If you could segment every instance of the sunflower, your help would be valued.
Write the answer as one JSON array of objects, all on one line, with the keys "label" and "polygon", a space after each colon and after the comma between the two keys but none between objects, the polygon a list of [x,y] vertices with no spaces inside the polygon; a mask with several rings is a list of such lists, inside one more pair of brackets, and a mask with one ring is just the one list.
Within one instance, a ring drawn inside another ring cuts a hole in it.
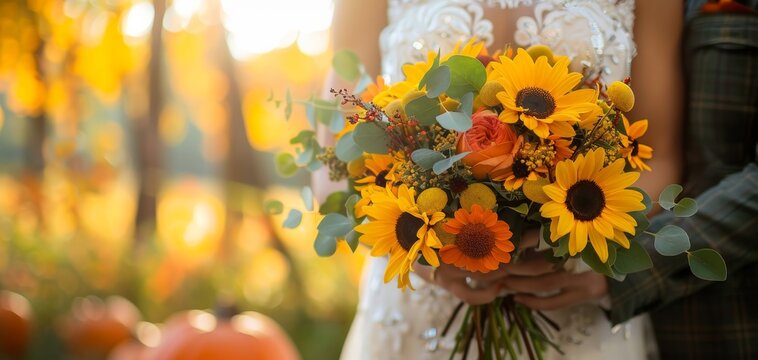
[{"label": "sunflower", "polygon": [[443,212],[426,213],[419,210],[416,202],[414,189],[410,188],[403,184],[398,187],[396,196],[388,187],[384,192],[374,193],[371,197],[372,204],[363,208],[371,220],[358,226],[354,229],[361,234],[360,241],[372,247],[371,256],[384,256],[389,254],[389,260],[383,281],[388,282],[397,275],[399,288],[413,287],[409,279],[412,264],[417,258],[420,252],[426,261],[433,266],[439,266],[439,261],[433,249],[442,247],[441,242],[432,227],[438,222],[446,218]]},{"label": "sunflower", "polygon": [[524,49],[519,49],[514,59],[500,57],[501,63],[493,63],[494,76],[503,86],[505,90],[496,95],[505,109],[500,114],[501,121],[511,124],[521,120],[526,127],[542,138],[547,138],[551,133],[570,138],[575,134],[572,124],[580,120],[580,114],[594,110],[597,93],[595,89],[571,90],[579,84],[582,78],[580,73],[568,72],[568,58],[559,58],[552,67],[545,56],[539,57],[535,62]]},{"label": "sunflower", "polygon": [[638,139],[644,135],[648,128],[648,120],[646,119],[640,120],[631,125],[631,127],[626,117],[622,117],[626,135],[621,137],[621,142],[624,147],[622,153],[627,159],[632,168],[635,169],[639,168],[641,170],[652,171],[651,167],[642,161],[652,159],[652,155],[653,149],[649,146],[639,143]]},{"label": "sunflower", "polygon": [[510,253],[516,248],[510,240],[512,234],[508,225],[505,221],[499,220],[497,214],[490,210],[486,210],[476,204],[472,206],[471,212],[461,208],[456,211],[453,218],[443,224],[444,231],[454,236],[454,240],[452,244],[445,245],[440,251],[440,256],[445,263],[454,265],[469,271],[477,271],[485,273],[497,269],[501,263],[508,263],[511,259]]},{"label": "sunflower", "polygon": [[601,148],[589,151],[586,156],[580,155],[575,161],[567,160],[558,163],[556,169],[556,181],[542,188],[551,200],[543,205],[540,210],[542,216],[551,220],[551,241],[555,241],[569,233],[569,251],[572,256],[585,249],[588,238],[600,259],[605,263],[608,258],[608,251],[606,239],[613,241],[628,249],[631,244],[624,233],[634,233],[636,222],[628,213],[645,209],[642,193],[627,188],[639,178],[639,172],[624,172],[624,159],[618,159],[604,168],[605,151]]},{"label": "sunflower", "polygon": [[494,180],[504,181],[503,185],[506,190],[513,191],[520,189],[524,182],[530,180],[536,180],[540,177],[539,173],[545,171],[544,167],[540,169],[532,169],[523,158],[516,158],[514,161],[512,166],[499,178]]},{"label": "sunflower", "polygon": [[372,195],[377,192],[383,192],[386,187],[393,187],[395,180],[393,172],[393,168],[395,160],[392,156],[380,154],[370,154],[365,156],[365,167],[368,173],[363,178],[356,180],[355,189],[361,193],[361,199],[355,205],[354,209],[358,218],[365,216],[364,207],[370,204]]}]

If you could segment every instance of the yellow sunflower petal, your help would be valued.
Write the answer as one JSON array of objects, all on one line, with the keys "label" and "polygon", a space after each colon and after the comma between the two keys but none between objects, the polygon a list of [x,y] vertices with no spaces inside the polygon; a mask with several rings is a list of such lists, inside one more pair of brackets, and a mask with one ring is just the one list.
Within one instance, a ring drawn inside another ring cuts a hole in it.
[{"label": "yellow sunflower petal", "polygon": [[583,221],[578,221],[575,227],[574,248],[574,252],[572,256],[578,252],[583,250],[586,246],[588,239],[588,223]]},{"label": "yellow sunflower petal", "polygon": [[554,202],[563,203],[566,201],[566,191],[562,189],[558,186],[554,184],[543,186],[543,190],[547,196],[551,198]]},{"label": "yellow sunflower petal", "polygon": [[607,262],[608,258],[608,247],[606,239],[597,231],[593,227],[589,227],[589,235],[590,241],[598,256],[603,263]]}]

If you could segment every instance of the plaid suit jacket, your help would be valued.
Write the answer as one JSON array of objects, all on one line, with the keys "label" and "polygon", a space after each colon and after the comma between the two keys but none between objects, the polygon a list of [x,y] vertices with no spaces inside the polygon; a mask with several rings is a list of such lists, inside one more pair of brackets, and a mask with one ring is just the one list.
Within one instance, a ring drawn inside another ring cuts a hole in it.
[{"label": "plaid suit jacket", "polygon": [[690,196],[696,196],[701,210],[691,218],[674,218],[668,212],[653,219],[650,226],[654,231],[666,224],[675,224],[688,231],[693,250],[706,247],[714,248],[723,255],[729,271],[727,281],[715,283],[699,280],[691,274],[685,257],[665,258],[656,253],[651,239],[642,239],[653,260],[655,269],[627,276],[624,282],[609,281],[609,290],[613,306],[609,316],[614,324],[622,322],[638,314],[650,311],[662,359],[758,359],[758,166],[756,162],[758,122],[758,15],[711,14],[691,18],[685,33],[686,78],[688,82],[687,119],[685,133],[686,175],[685,188]]}]

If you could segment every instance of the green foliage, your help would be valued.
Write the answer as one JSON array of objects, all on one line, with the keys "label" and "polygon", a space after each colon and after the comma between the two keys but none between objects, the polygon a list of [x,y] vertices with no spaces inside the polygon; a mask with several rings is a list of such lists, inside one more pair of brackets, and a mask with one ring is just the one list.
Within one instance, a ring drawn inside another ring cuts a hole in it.
[{"label": "green foliage", "polygon": [[438,161],[434,164],[432,168],[434,173],[438,175],[442,174],[455,164],[458,161],[462,159],[471,152],[463,152],[442,160]]},{"label": "green foliage", "polygon": [[277,215],[282,213],[283,211],[283,204],[281,201],[277,200],[269,200],[264,203],[264,210],[266,214],[271,215]]},{"label": "green foliage", "polygon": [[301,196],[303,200],[305,207],[307,211],[313,211],[314,205],[314,201],[313,194],[312,190],[310,186],[306,186],[301,189]]},{"label": "green foliage", "polygon": [[611,246],[608,247],[609,257],[607,262],[603,263],[598,256],[592,246],[589,243],[586,248],[581,252],[581,256],[582,260],[596,272],[603,274],[609,277],[615,278],[616,274],[611,267],[613,264],[612,260],[615,260],[616,254],[615,247]]},{"label": "green foliage", "polygon": [[719,253],[712,249],[700,249],[688,253],[688,263],[693,274],[699,278],[710,281],[725,281],[727,278],[727,269],[723,258]]},{"label": "green foliage", "polygon": [[443,127],[447,129],[456,131],[460,132],[464,132],[470,129],[472,125],[472,120],[471,116],[465,114],[460,112],[446,112],[441,114],[436,117],[436,121]]},{"label": "green foliage", "polygon": [[332,255],[336,252],[336,244],[337,240],[336,237],[323,234],[319,233],[316,238],[314,242],[314,248],[317,254],[322,257],[328,257]]},{"label": "green foliage", "polygon": [[355,221],[356,217],[354,212],[355,206],[361,198],[361,196],[357,194],[351,194],[347,199],[344,204],[346,211],[347,216]]},{"label": "green foliage", "polygon": [[354,230],[352,230],[345,236],[345,240],[353,252],[355,252],[356,251],[359,244],[359,240],[360,234]]},{"label": "green foliage", "polygon": [[486,81],[486,71],[484,66],[478,59],[461,55],[454,55],[447,60],[443,65],[447,65],[451,71],[451,80],[450,85],[447,91],[448,96],[458,99],[461,99],[466,93],[473,92],[475,93],[479,91]]},{"label": "green foliage", "polygon": [[324,215],[331,213],[345,213],[345,202],[348,197],[348,193],[343,191],[337,191],[328,195],[325,201],[320,205],[319,212]]},{"label": "green foliage", "polygon": [[302,220],[302,212],[296,209],[291,209],[289,212],[287,217],[283,223],[283,227],[289,229],[293,229],[299,226]]},{"label": "green foliage", "polygon": [[424,75],[421,80],[420,79],[417,89],[421,90],[426,86],[430,76],[431,72],[435,70],[439,67],[441,53],[439,49],[438,52],[434,59],[432,64],[430,68]]},{"label": "green foliage", "polygon": [[647,214],[652,208],[652,201],[649,195],[643,190],[637,187],[631,187],[628,189],[636,191],[643,195],[643,203],[645,206],[645,210],[643,210],[643,214]]},{"label": "green foliage", "polygon": [[414,117],[421,125],[428,126],[435,124],[437,120],[436,117],[442,110],[442,106],[437,98],[429,98],[425,96],[421,96],[409,102],[405,107],[406,114],[411,117]]},{"label": "green foliage", "polygon": [[675,184],[671,184],[664,189],[659,196],[659,205],[667,210],[671,210],[676,204],[675,200],[677,196],[681,193],[683,189],[681,185]]},{"label": "green foliage", "polygon": [[345,134],[338,140],[335,146],[335,153],[338,159],[342,161],[347,162],[359,158],[363,152],[360,146],[355,142],[354,137],[354,132],[351,131]]},{"label": "green foliage", "polygon": [[639,211],[637,212],[633,212],[628,215],[632,216],[636,220],[637,224],[635,228],[635,232],[633,237],[635,238],[639,236],[644,233],[644,231],[648,228],[650,224],[648,219],[644,211]]},{"label": "green foliage", "polygon": [[388,145],[389,139],[384,129],[377,122],[370,122],[368,123],[359,123],[353,131],[353,138],[356,144],[366,153],[371,153],[386,154],[388,151]]},{"label": "green foliage", "polygon": [[289,120],[292,114],[292,103],[293,105],[291,93],[289,89],[287,89],[285,96],[285,110],[284,108],[285,116],[286,120]]},{"label": "green foliage", "polygon": [[336,213],[330,213],[325,216],[318,225],[319,234],[329,235],[336,237],[342,237],[352,230],[355,225],[353,221],[344,215]]},{"label": "green foliage", "polygon": [[462,96],[460,100],[461,104],[458,110],[468,116],[471,116],[473,112],[473,104],[474,94],[470,92]]},{"label": "green foliage", "polygon": [[276,170],[278,174],[284,177],[291,177],[296,173],[299,168],[292,154],[286,153],[278,153],[275,158],[275,162]]},{"label": "green foliage", "polygon": [[428,71],[424,78],[426,79],[427,97],[432,98],[436,98],[438,97],[447,90],[451,83],[451,71],[449,67],[445,66],[440,66],[435,69]]},{"label": "green foliage", "polygon": [[354,52],[347,50],[340,50],[335,53],[332,60],[332,65],[336,73],[342,78],[351,82],[357,80],[362,73],[360,61],[358,57]]},{"label": "green foliage", "polygon": [[691,245],[688,235],[682,228],[674,225],[667,225],[662,228],[654,235],[655,239],[654,245],[656,250],[662,255],[667,256],[674,256],[683,253],[689,249]]},{"label": "green foliage", "polygon": [[649,269],[653,266],[651,258],[645,249],[639,243],[632,241],[629,249],[625,249],[621,248],[617,250],[617,255],[616,260],[613,266],[614,270],[623,274],[629,274]]},{"label": "green foliage", "polygon": [[522,203],[515,207],[507,207],[512,210],[513,210],[518,213],[523,215],[527,215],[529,210],[529,205],[525,203]]},{"label": "green foliage", "polygon": [[369,85],[373,83],[373,79],[367,74],[363,73],[360,78],[358,82],[353,90],[354,93],[358,94],[363,92]]},{"label": "green foliage", "polygon": [[445,159],[445,157],[442,153],[426,148],[421,148],[416,150],[411,154],[411,158],[413,162],[425,170],[432,169],[433,165],[438,162]]},{"label": "green foliage", "polygon": [[696,200],[690,197],[686,197],[677,202],[673,209],[674,215],[678,217],[688,217],[692,216],[697,213],[698,209],[698,205]]}]

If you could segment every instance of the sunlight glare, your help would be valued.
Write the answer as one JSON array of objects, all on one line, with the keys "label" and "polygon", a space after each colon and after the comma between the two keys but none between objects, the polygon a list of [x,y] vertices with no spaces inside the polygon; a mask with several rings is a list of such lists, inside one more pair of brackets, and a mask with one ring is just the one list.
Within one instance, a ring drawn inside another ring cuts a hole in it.
[{"label": "sunlight glare", "polygon": [[121,26],[123,34],[127,37],[138,39],[146,37],[149,33],[152,26],[154,15],[154,9],[152,3],[144,1],[136,3],[131,7],[123,18]]}]

